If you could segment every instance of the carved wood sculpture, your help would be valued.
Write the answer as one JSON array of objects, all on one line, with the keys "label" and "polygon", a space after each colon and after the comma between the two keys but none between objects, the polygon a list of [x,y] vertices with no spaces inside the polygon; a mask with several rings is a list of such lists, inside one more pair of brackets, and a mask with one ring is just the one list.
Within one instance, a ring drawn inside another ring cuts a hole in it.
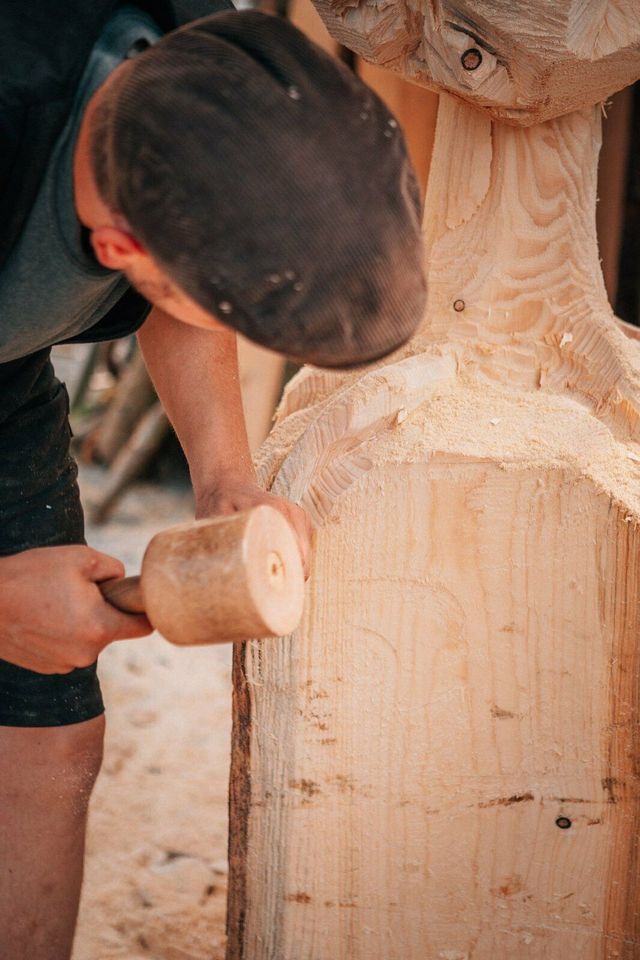
[{"label": "carved wood sculpture", "polygon": [[248,644],[236,651],[228,960],[636,960],[640,953],[640,349],[618,326],[605,297],[595,234],[595,192],[601,101],[640,74],[640,2],[516,2],[350,3],[323,1],[320,9],[336,37],[361,53],[448,92],[441,97],[425,214],[430,298],[421,332],[402,352],[363,372],[345,375],[306,369],[292,382],[261,458],[262,476],[273,490],[306,504],[318,526],[315,566],[301,628],[287,640]]}]

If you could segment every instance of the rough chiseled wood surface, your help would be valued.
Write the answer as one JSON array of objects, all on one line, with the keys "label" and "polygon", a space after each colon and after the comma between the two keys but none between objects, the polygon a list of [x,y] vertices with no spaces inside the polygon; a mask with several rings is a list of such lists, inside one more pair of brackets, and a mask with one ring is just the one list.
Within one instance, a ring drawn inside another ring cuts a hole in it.
[{"label": "rough chiseled wood surface", "polygon": [[623,335],[607,303],[599,267],[594,221],[599,112],[589,108],[529,129],[504,126],[445,96],[441,103],[426,206],[430,307],[419,335],[400,353],[373,369],[348,375],[307,369],[291,384],[260,461],[264,480],[310,508],[319,530],[303,626],[291,637],[237,650],[232,835],[229,960],[566,960],[632,960],[640,956],[638,838],[640,831],[639,714],[640,346]]},{"label": "rough chiseled wood surface", "polygon": [[[421,3],[411,0],[313,0],[316,7],[334,38],[366,59],[399,72],[419,84],[450,93],[488,109],[494,117],[520,124],[536,123],[600,101],[637,79],[640,42],[639,0],[488,0],[433,0]],[[472,49],[481,54],[479,64],[475,55],[468,62],[464,54]]]},{"label": "rough chiseled wood surface", "polygon": [[308,506],[318,526],[315,568],[302,627],[290,639],[237,650],[229,928],[229,960],[562,960],[566,957],[633,960],[640,956],[638,843],[640,810],[638,765],[640,460],[640,348],[617,324],[606,301],[595,236],[596,168],[600,134],[598,101],[638,76],[638,3],[496,3],[339,3],[316,4],[335,37],[364,56],[454,96],[441,99],[425,214],[430,301],[421,331],[405,350],[374,368],[349,375],[306,370],[290,385],[260,463],[265,483]]}]

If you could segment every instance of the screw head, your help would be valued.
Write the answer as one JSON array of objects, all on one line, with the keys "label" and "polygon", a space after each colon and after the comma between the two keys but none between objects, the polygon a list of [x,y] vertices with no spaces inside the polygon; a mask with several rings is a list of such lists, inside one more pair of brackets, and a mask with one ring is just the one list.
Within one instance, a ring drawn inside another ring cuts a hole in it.
[{"label": "screw head", "polygon": [[464,69],[468,71],[474,71],[482,64],[482,54],[479,49],[474,47],[466,50],[461,56],[461,62]]}]

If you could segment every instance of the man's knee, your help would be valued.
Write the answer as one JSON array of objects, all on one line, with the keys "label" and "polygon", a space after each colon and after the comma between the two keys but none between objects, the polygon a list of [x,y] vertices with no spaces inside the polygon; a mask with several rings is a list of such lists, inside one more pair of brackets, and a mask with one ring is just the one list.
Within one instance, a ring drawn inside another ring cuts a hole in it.
[{"label": "man's knee", "polygon": [[22,803],[32,790],[35,796],[48,796],[56,803],[72,802],[75,813],[84,814],[94,784],[100,768],[103,753],[104,717],[100,716],[85,722],[66,726],[43,728],[0,728],[0,796],[4,793],[4,799]]}]

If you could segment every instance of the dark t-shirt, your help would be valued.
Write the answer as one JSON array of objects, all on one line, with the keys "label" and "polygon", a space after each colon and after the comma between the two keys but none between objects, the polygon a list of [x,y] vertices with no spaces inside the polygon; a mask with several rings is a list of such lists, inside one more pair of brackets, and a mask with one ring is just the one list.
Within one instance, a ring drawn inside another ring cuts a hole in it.
[{"label": "dark t-shirt", "polygon": [[95,325],[118,303],[130,287],[123,274],[102,268],[83,242],[81,227],[74,208],[73,183],[73,152],[85,108],[94,92],[129,54],[158,40],[162,33],[152,18],[137,7],[127,5],[116,9],[104,27],[90,55],[78,87],[71,114],[55,145],[42,183],[21,235],[0,273],[0,364],[13,360],[65,339],[77,336]]},{"label": "dark t-shirt", "polygon": [[[0,224],[0,273],[20,238],[47,169],[53,148],[71,114],[79,83],[95,40],[119,4],[118,0],[12,0],[0,5]],[[127,287],[124,295],[99,322],[73,339],[83,341],[107,340],[132,333],[141,325],[150,308],[146,300],[132,287]],[[36,389],[47,348],[30,357],[0,364],[0,422],[27,394]],[[184,23],[232,6],[232,0],[129,0],[152,17],[164,33]]]}]

